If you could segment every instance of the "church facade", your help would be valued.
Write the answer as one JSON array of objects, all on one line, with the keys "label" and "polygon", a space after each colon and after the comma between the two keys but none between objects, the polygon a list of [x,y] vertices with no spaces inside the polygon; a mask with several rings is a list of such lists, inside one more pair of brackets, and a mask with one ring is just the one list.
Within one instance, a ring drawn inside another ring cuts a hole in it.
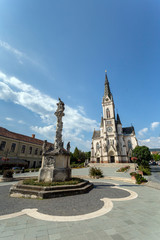
[{"label": "church facade", "polygon": [[102,101],[103,115],[101,118],[101,123],[99,131],[94,130],[92,139],[91,156],[90,162],[93,163],[127,163],[131,162],[131,157],[132,151],[138,144],[135,134],[134,127],[132,126],[123,128],[119,115],[115,116],[115,107],[113,97],[110,88],[107,73],[105,75],[105,87],[103,99]]}]

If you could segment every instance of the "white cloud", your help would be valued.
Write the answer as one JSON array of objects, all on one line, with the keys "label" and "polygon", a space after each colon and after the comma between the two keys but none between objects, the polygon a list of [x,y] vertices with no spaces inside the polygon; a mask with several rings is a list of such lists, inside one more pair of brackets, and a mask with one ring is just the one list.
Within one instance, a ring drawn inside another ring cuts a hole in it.
[{"label": "white cloud", "polygon": [[152,123],[151,124],[151,129],[153,130],[159,126],[160,124],[160,122],[154,122]]},{"label": "white cloud", "polygon": [[30,62],[32,64],[36,66],[41,68],[41,71],[42,69],[45,73],[46,69],[36,60],[35,60],[32,58],[28,56],[27,55],[27,54],[11,46],[11,45],[4,41],[0,40],[0,47],[7,51],[15,56],[20,64],[23,64],[23,61],[26,60]]},{"label": "white cloud", "polygon": [[[32,126],[31,129],[37,132],[46,138],[52,140],[54,137],[56,126],[56,119],[54,113],[57,107],[57,100],[52,98],[49,96],[40,92],[40,91],[28,84],[24,83],[15,77],[11,77],[7,75],[0,71],[0,89],[1,87],[0,95],[0,99],[6,101],[10,101],[14,103],[22,106],[39,115],[42,120],[47,126],[43,127],[39,126]],[[90,141],[86,140],[84,133],[87,132],[92,133],[94,128],[99,128],[99,124],[96,121],[86,117],[84,110],[82,106],[79,106],[76,110],[66,105],[65,106],[65,117],[63,118],[64,126],[64,130],[63,134],[64,138],[64,141],[71,141],[75,142],[71,145],[78,146],[79,143],[82,146],[90,148]]]},{"label": "white cloud", "polygon": [[22,124],[26,124],[25,123],[23,120],[19,120],[18,123]]},{"label": "white cloud", "polygon": [[4,118],[8,121],[13,121],[15,119],[8,117]]},{"label": "white cloud", "polygon": [[22,59],[22,58],[26,58],[25,54],[9,45],[8,43],[0,40],[0,47],[12,53],[18,60],[20,64],[23,64]]},{"label": "white cloud", "polygon": [[142,146],[144,145],[150,148],[160,148],[160,137],[150,137],[150,138],[142,140],[138,140],[139,145]]},{"label": "white cloud", "polygon": [[18,57],[22,57],[23,55],[23,53],[16,49],[12,47],[6,42],[0,40],[0,47],[1,47],[13,53],[14,54]]},{"label": "white cloud", "polygon": [[145,133],[149,132],[148,131],[148,128],[144,128],[142,129],[137,133],[142,137]]}]

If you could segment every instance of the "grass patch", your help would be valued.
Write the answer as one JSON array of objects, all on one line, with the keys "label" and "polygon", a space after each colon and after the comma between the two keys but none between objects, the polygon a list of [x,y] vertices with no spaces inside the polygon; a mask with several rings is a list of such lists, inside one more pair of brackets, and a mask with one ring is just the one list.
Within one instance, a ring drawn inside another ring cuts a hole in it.
[{"label": "grass patch", "polygon": [[83,181],[82,179],[76,178],[72,178],[72,179],[68,181],[58,182],[46,182],[48,183],[44,182],[38,182],[37,179],[29,179],[23,180],[23,184],[26,185],[42,186],[51,186],[66,185],[74,185],[79,183]]}]

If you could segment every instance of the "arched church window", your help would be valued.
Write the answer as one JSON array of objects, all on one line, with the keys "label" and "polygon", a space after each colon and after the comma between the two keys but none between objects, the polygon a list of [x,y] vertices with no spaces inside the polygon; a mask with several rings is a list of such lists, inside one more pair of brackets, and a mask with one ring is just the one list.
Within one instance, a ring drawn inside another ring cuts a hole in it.
[{"label": "arched church window", "polygon": [[110,118],[110,111],[107,107],[106,112],[107,119],[108,118]]},{"label": "arched church window", "polygon": [[97,141],[96,148],[97,152],[98,151],[100,147],[100,145]]},{"label": "arched church window", "polygon": [[128,140],[128,149],[132,149],[132,144],[130,140]]}]

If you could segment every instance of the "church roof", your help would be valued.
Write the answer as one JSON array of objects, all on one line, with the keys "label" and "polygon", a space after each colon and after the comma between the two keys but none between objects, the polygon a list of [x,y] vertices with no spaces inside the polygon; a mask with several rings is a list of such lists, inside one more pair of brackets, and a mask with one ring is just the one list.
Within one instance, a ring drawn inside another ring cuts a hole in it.
[{"label": "church roof", "polygon": [[93,134],[92,139],[95,139],[100,137],[100,131],[98,131],[94,130]]},{"label": "church roof", "polygon": [[124,134],[130,134],[134,133],[134,127],[132,126],[130,127],[122,128]]}]

